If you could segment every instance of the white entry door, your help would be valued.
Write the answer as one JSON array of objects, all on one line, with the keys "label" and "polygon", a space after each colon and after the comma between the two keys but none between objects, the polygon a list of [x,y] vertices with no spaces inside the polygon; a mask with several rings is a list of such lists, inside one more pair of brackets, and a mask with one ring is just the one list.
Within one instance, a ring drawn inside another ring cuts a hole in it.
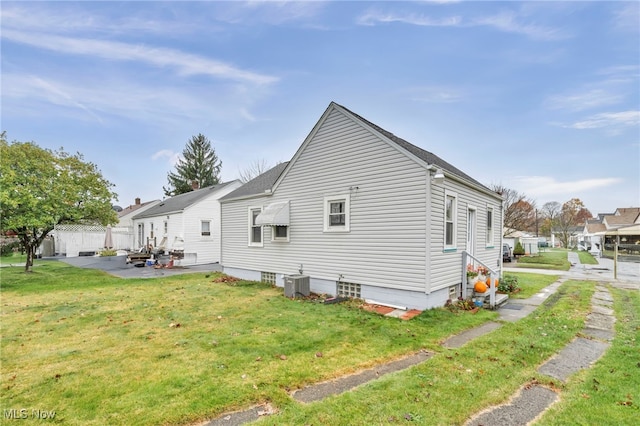
[{"label": "white entry door", "polygon": [[467,218],[467,234],[466,251],[473,256],[475,256],[476,236],[476,210],[473,208],[469,208]]}]

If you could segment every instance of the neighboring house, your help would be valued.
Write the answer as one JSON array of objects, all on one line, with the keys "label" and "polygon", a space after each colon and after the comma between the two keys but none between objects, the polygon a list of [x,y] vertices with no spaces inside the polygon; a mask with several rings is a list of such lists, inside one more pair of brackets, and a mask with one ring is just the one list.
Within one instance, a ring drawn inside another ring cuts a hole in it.
[{"label": "neighboring house", "polygon": [[225,195],[241,186],[240,181],[235,180],[181,194],[164,200],[144,211],[133,216],[134,245],[137,249],[150,246],[155,249],[162,247],[165,251],[178,250],[184,250],[184,263],[195,263],[199,264],[220,262],[220,241],[221,227],[219,199]]},{"label": "neighboring house", "polygon": [[640,207],[632,207],[628,208],[618,208],[613,214],[599,214],[597,218],[588,220],[584,231],[585,240],[597,242],[607,246],[607,249],[612,250],[614,242],[621,244],[640,244],[640,234],[638,231],[638,225],[640,225]]},{"label": "neighboring house", "polygon": [[595,255],[600,255],[603,245],[604,234],[606,230],[606,226],[598,219],[595,218],[586,220],[584,227],[578,239],[579,239],[578,244],[586,248],[590,248],[589,250]]},{"label": "neighboring house", "polygon": [[118,217],[119,221],[118,226],[123,227],[133,227],[133,216],[141,213],[158,204],[162,200],[155,200],[147,202],[141,202],[141,198],[135,198],[134,204],[130,205],[119,212],[118,213]]},{"label": "neighboring house", "polygon": [[463,251],[468,251],[491,268],[499,268],[501,261],[502,197],[442,159],[396,136],[335,103],[331,103],[289,163],[282,163],[222,198],[222,265],[225,273],[246,279],[271,282],[283,287],[286,275],[304,274],[310,277],[311,292],[356,297],[384,304],[420,309],[440,306],[462,294]]}]

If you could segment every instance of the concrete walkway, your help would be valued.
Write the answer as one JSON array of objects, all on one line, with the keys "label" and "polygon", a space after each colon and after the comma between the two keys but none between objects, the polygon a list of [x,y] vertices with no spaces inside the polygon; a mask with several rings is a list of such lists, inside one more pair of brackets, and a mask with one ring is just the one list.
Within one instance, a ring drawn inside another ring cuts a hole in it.
[{"label": "concrete walkway", "polygon": [[[580,263],[577,252],[568,252],[568,260],[572,265],[569,271],[542,270],[525,268],[509,267],[503,267],[503,272],[526,272],[553,275],[560,275],[564,278],[578,280],[586,280],[602,282],[606,282],[618,288],[636,290],[640,290],[640,263],[630,262],[619,262],[615,265],[613,259],[603,258],[597,258],[598,264],[594,265]],[[616,278],[613,277],[615,272]],[[613,270],[617,268],[617,272]]]},{"label": "concrete walkway", "polygon": [[[571,341],[568,345],[538,368],[538,373],[546,375],[563,382],[570,376],[582,369],[588,368],[605,353],[614,337],[614,328],[615,318],[612,306],[613,300],[608,290],[603,285],[598,285],[592,299],[592,311],[587,317],[586,325],[581,334],[587,337],[579,337]],[[475,416],[464,425],[470,426],[515,425],[527,424],[536,418],[557,400],[559,396],[554,390],[538,385],[528,385],[518,391],[508,403],[485,410]]]}]

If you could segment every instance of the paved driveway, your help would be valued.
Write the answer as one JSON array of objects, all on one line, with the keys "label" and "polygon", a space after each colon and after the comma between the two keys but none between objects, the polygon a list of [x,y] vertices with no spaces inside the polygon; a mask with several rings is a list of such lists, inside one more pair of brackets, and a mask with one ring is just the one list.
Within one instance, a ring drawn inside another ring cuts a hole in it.
[{"label": "paved driveway", "polygon": [[113,275],[123,278],[154,278],[187,273],[208,272],[213,272],[222,271],[222,267],[217,263],[177,267],[170,269],[157,269],[149,266],[137,267],[132,264],[126,264],[125,260],[120,256],[116,256],[110,261],[106,261],[97,257],[62,257],[56,259],[77,267],[103,270]]}]

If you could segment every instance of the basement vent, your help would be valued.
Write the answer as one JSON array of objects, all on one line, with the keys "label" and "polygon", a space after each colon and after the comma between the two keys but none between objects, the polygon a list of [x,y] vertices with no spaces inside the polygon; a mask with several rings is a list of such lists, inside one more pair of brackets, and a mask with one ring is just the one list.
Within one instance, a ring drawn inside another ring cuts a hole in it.
[{"label": "basement vent", "polygon": [[276,274],[272,272],[261,272],[261,282],[273,284],[276,284]]},{"label": "basement vent", "polygon": [[453,300],[457,299],[457,295],[456,297],[457,292],[457,288],[456,286],[453,286],[449,287],[449,299]]},{"label": "basement vent", "polygon": [[360,284],[337,281],[337,296],[342,297],[357,298],[361,298],[361,286]]}]

